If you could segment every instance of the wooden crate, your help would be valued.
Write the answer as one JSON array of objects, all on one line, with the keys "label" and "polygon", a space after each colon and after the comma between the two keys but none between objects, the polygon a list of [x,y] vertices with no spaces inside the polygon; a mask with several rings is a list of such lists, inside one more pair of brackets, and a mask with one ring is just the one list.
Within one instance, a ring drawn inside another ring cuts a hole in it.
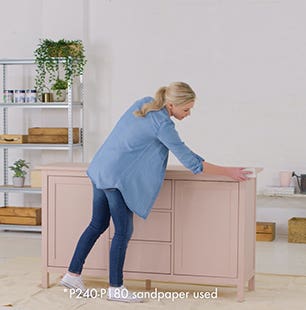
[{"label": "wooden crate", "polygon": [[1,134],[0,137],[0,144],[20,144],[27,143],[27,135],[15,134]]},{"label": "wooden crate", "polygon": [[306,218],[302,218],[294,217],[288,220],[288,242],[291,243],[306,243]]},{"label": "wooden crate", "polygon": [[41,225],[41,208],[25,207],[13,207],[9,206],[7,207],[0,207],[0,224],[4,224],[25,225]]},{"label": "wooden crate", "polygon": [[[38,136],[40,135],[29,135],[28,138],[28,143],[37,143],[56,144],[67,144],[68,142],[68,136],[66,136],[44,135]],[[73,143],[79,143],[79,136],[74,136],[73,139]]]},{"label": "wooden crate", "polygon": [[[28,129],[28,143],[37,143],[58,144],[67,144],[68,142],[68,128],[48,127],[34,127]],[[73,143],[79,143],[79,128],[73,128]]]},{"label": "wooden crate", "polygon": [[256,222],[256,241],[273,241],[275,238],[275,223],[273,222]]},{"label": "wooden crate", "polygon": [[[33,128],[28,128],[28,134],[31,135],[68,135],[68,128],[66,127],[31,127]],[[79,133],[79,128],[73,128],[73,135],[78,135]]]}]

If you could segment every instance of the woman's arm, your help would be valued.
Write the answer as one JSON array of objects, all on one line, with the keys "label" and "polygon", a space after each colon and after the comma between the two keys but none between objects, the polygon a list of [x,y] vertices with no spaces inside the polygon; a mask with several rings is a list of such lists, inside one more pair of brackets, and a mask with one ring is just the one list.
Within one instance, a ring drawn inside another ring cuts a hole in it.
[{"label": "woman's arm", "polygon": [[158,139],[176,156],[183,165],[194,173],[201,173],[219,175],[227,176],[239,181],[247,180],[247,174],[253,173],[248,171],[243,171],[244,168],[228,167],[219,166],[203,161],[203,158],[199,156],[190,150],[183,142],[180,138],[173,122],[171,121],[166,121],[161,124],[157,134]]},{"label": "woman's arm", "polygon": [[203,161],[203,174],[220,175],[227,176],[233,178],[234,180],[241,181],[246,180],[248,179],[247,175],[252,173],[251,171],[247,171],[243,170],[245,168],[232,167],[228,167],[220,166],[209,163],[205,161]]},{"label": "woman's arm", "polygon": [[195,174],[202,173],[203,168],[203,164],[204,158],[196,154],[187,147],[184,143],[179,136],[178,132],[176,131],[174,123],[170,120],[167,120],[161,123],[157,133],[157,137],[164,146],[169,149],[184,166]]}]

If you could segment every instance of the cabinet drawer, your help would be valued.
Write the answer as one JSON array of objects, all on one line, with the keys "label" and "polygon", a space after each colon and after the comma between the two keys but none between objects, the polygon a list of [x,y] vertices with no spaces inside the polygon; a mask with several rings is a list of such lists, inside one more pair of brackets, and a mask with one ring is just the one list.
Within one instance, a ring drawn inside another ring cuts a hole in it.
[{"label": "cabinet drawer", "polygon": [[[134,216],[134,231],[132,236],[132,240],[156,241],[160,241],[171,242],[171,213],[165,212],[152,211],[146,220],[143,219],[137,216]],[[110,235],[112,239],[114,232],[114,228],[113,223],[110,226]]]},{"label": "cabinet drawer", "polygon": [[157,244],[157,243],[130,241],[128,247],[124,267],[124,271],[129,272],[134,272],[157,273],[170,274],[171,256],[171,248],[170,244]]},{"label": "cabinet drawer", "polygon": [[162,187],[158,196],[154,204],[153,209],[171,209],[171,195],[172,191],[171,188],[172,188],[171,184],[171,180],[164,180]]}]

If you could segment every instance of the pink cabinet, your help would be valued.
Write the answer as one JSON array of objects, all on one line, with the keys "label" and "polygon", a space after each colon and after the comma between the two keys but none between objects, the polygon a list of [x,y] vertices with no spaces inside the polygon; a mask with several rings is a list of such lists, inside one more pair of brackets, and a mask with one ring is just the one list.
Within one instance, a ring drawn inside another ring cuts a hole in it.
[{"label": "pink cabinet", "polygon": [[[169,167],[161,192],[147,220],[134,216],[134,232],[128,248],[124,269],[125,278],[218,285],[231,285],[237,287],[239,301],[243,300],[245,285],[254,290],[255,260],[255,212],[256,178],[240,183],[224,177],[195,175],[179,167]],[[43,287],[49,287],[48,272],[66,271],[76,243],[81,233],[90,221],[92,192],[90,182],[86,175],[86,164],[67,164],[48,165],[43,167],[43,221],[42,225]],[[84,270],[85,274],[108,277],[108,259],[110,243],[113,235],[112,224],[110,229],[98,240],[88,258]]]}]

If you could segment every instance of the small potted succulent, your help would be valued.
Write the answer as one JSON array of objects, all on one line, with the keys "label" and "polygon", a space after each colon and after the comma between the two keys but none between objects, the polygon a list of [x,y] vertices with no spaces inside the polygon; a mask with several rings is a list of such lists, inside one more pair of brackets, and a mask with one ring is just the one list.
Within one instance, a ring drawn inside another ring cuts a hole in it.
[{"label": "small potted succulent", "polygon": [[66,99],[66,94],[68,86],[68,85],[67,81],[57,78],[55,82],[51,87],[51,89],[53,93],[53,97],[54,101],[59,102],[64,102]]},{"label": "small potted succulent", "polygon": [[15,161],[12,166],[9,166],[10,169],[14,172],[13,177],[13,185],[17,187],[23,187],[24,185],[25,177],[27,173],[26,169],[29,169],[29,163],[22,159],[18,159],[20,160]]}]

